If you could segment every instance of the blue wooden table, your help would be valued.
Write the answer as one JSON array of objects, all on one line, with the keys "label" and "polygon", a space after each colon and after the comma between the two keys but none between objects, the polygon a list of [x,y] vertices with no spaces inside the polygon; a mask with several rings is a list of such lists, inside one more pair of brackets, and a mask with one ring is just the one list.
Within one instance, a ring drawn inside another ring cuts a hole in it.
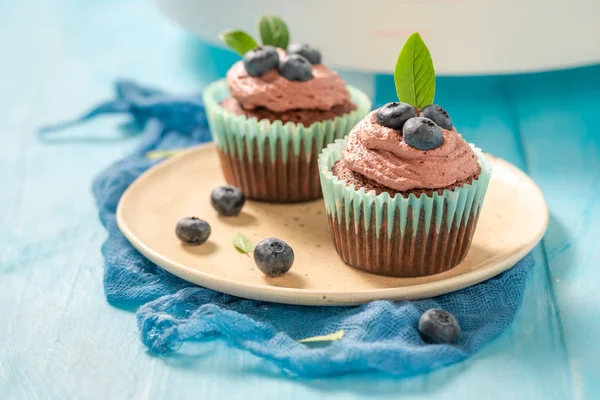
[{"label": "blue wooden table", "polygon": [[[156,358],[148,355],[136,336],[134,313],[108,306],[103,295],[101,245],[106,235],[97,218],[89,184],[96,173],[134,148],[138,139],[117,127],[125,121],[110,117],[42,141],[35,132],[39,126],[77,114],[95,102],[111,96],[111,84],[116,77],[127,77],[179,92],[199,91],[206,83],[198,69],[207,68],[194,41],[162,18],[150,2],[139,0],[76,1],[72,0],[0,2],[0,361],[0,399],[310,399],[314,398],[499,399],[599,399],[600,317],[600,204],[598,198],[600,182],[600,67],[529,76],[439,79],[438,102],[447,106],[467,139],[525,169],[542,188],[549,204],[551,219],[547,235],[535,252],[537,264],[530,277],[524,303],[512,327],[471,360],[427,375],[401,380],[375,374],[345,376],[332,379],[304,380],[287,377],[267,362],[217,341],[199,344],[196,355]],[[389,77],[377,79],[376,88],[393,87]]]}]

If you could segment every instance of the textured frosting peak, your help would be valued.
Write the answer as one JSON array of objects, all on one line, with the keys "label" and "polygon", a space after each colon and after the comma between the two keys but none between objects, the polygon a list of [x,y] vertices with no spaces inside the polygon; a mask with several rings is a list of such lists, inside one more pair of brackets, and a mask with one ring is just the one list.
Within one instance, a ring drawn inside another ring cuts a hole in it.
[{"label": "textured frosting peak", "polygon": [[[259,77],[252,77],[247,74],[242,61],[234,64],[227,74],[227,80],[232,96],[246,109],[251,109],[263,107],[275,112],[285,112],[291,110],[305,109],[316,110],[328,110],[337,105],[341,105],[350,101],[350,95],[344,82],[339,75],[322,64],[313,65],[313,79],[303,82],[291,81],[283,77],[276,68]],[[281,51],[279,55],[284,57],[285,53]]]},{"label": "textured frosting peak", "polygon": [[347,139],[347,143],[342,159],[348,168],[379,184],[397,191],[405,191],[413,189],[426,188],[431,189],[447,187],[466,179],[476,174],[480,168],[476,156],[466,141],[454,130],[448,130],[442,129],[444,141],[440,147],[432,150],[424,151],[413,148],[404,142],[401,136],[396,130],[379,125],[375,121],[375,110],[354,127]]}]

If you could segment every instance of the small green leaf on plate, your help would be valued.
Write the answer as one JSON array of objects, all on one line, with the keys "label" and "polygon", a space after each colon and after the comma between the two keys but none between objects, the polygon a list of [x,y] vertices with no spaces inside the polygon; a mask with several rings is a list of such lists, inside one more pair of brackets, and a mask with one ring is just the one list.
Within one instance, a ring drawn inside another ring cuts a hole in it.
[{"label": "small green leaf on plate", "polygon": [[244,235],[242,233],[238,233],[235,237],[233,241],[233,245],[241,252],[245,254],[253,252],[255,247],[254,243],[248,238]]},{"label": "small green leaf on plate", "polygon": [[435,72],[430,53],[419,33],[414,33],[409,37],[401,51],[397,60],[394,73],[394,77],[397,93],[399,100],[421,109],[428,105],[433,103],[435,91]]},{"label": "small green leaf on plate", "polygon": [[186,150],[184,149],[175,149],[171,150],[162,150],[150,151],[146,153],[146,158],[152,161],[159,160],[177,155]]},{"label": "small green leaf on plate", "polygon": [[259,25],[259,31],[263,45],[269,45],[285,49],[287,49],[290,38],[289,32],[286,24],[281,18],[271,15],[265,15],[260,18]]},{"label": "small green leaf on plate", "polygon": [[219,37],[223,42],[233,50],[242,56],[248,51],[253,49],[258,46],[254,38],[245,32],[240,30],[230,30],[221,33]]},{"label": "small green leaf on plate", "polygon": [[336,341],[342,339],[344,335],[344,330],[338,330],[338,331],[328,335],[318,336],[303,339],[298,341],[300,343],[324,342],[327,341]]}]

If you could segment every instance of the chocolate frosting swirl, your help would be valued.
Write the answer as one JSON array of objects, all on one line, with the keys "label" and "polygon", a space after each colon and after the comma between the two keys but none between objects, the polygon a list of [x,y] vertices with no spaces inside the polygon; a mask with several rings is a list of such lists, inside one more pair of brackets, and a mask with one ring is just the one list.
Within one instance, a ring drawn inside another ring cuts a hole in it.
[{"label": "chocolate frosting swirl", "polygon": [[[252,77],[247,74],[242,61],[234,64],[227,74],[227,80],[232,96],[247,110],[263,107],[275,112],[284,112],[292,110],[329,110],[337,105],[343,105],[350,101],[350,95],[346,88],[345,82],[341,79],[339,75],[322,64],[313,65],[313,79],[303,82],[291,81],[283,77],[276,68],[259,77]],[[285,56],[284,52],[280,50],[280,57]]]},{"label": "chocolate frosting swirl", "polygon": [[469,145],[456,130],[448,130],[442,129],[444,140],[443,144],[436,149],[425,151],[419,150],[410,146],[403,141],[402,136],[398,131],[379,125],[375,122],[376,111],[373,111],[354,127],[348,136],[345,150],[342,159],[348,168],[379,184],[397,191],[403,191],[422,188],[433,189],[446,187],[468,178],[476,174],[480,168],[476,156]]}]

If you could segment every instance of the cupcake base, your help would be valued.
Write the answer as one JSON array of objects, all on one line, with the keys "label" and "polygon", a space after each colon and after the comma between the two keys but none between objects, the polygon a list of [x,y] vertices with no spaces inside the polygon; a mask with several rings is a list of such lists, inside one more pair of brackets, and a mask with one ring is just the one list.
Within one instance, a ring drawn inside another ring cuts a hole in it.
[{"label": "cupcake base", "polygon": [[[324,146],[346,136],[355,124],[367,114],[371,107],[371,102],[365,94],[354,88],[347,86],[353,104],[346,106],[353,110],[346,113],[345,109],[335,110],[336,115],[324,120],[307,125],[279,119],[272,121],[260,115],[250,116],[243,112],[239,114],[226,108],[224,102],[231,97],[226,80],[221,80],[213,83],[205,90],[203,98],[212,135],[217,145],[224,174],[228,183],[241,189],[248,199],[272,202],[299,202],[317,199],[321,197],[318,168],[318,157]],[[317,110],[304,110],[310,114]]]},{"label": "cupcake base", "polygon": [[447,271],[461,262],[469,250],[491,174],[491,165],[480,150],[471,145],[481,169],[471,177],[446,188],[434,189],[423,189],[393,193],[386,191],[378,192],[363,176],[348,173],[339,162],[342,158],[346,141],[342,139],[328,145],[319,158],[319,169],[331,235],[338,254],[345,263],[362,270],[376,274],[397,277],[420,277]]},{"label": "cupcake base", "polygon": [[[348,265],[374,274],[398,277],[419,277],[440,273],[452,268],[463,260],[469,249],[479,215],[471,213],[463,224],[459,226],[452,224],[449,230],[444,227],[438,232],[435,227],[437,204],[433,206],[433,212],[428,233],[425,228],[426,224],[424,213],[420,214],[418,228],[413,232],[412,209],[408,208],[405,232],[400,231],[400,214],[396,219],[390,236],[382,235],[378,236],[374,222],[366,229],[362,216],[351,213],[348,221],[343,217],[346,213],[344,204],[340,205],[342,218],[338,220],[331,215],[328,216],[330,232],[340,258]],[[387,233],[388,225],[387,205],[383,205],[381,230]],[[443,220],[448,217],[448,208],[446,204],[441,207]],[[371,221],[375,221],[375,208],[371,212]]]},{"label": "cupcake base", "polygon": [[[253,142],[251,152],[245,145],[241,153],[226,154],[218,148],[219,157],[224,176],[228,184],[239,187],[247,198],[254,200],[285,203],[292,202],[300,202],[318,199],[322,197],[321,187],[318,172],[318,151],[325,144],[314,142],[311,151],[307,153],[302,145],[298,154],[294,154],[292,146],[287,146],[287,163],[283,161],[284,153],[279,139],[277,139],[275,157],[272,159],[272,152],[266,152],[264,160],[260,161],[257,141]],[[264,146],[268,147],[270,138],[266,138]]]}]

